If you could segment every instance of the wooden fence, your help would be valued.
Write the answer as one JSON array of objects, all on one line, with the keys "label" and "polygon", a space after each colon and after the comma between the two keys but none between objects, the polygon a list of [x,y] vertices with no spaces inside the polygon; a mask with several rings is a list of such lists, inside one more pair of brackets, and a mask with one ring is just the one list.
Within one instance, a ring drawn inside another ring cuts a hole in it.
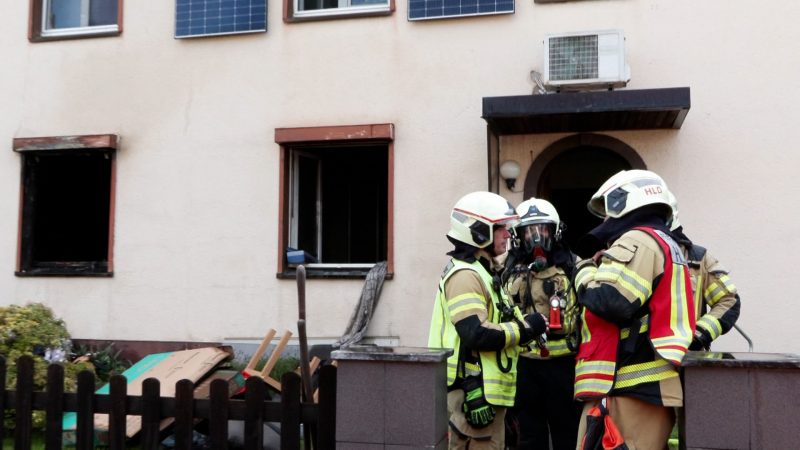
[{"label": "wooden fence", "polygon": [[[281,450],[301,449],[301,423],[318,450],[335,449],[336,367],[326,366],[321,369],[319,380],[319,403],[301,401],[301,381],[298,374],[291,372],[282,376],[282,393],[280,401],[267,401],[267,385],[258,377],[247,378],[245,399],[230,399],[227,381],[217,379],[211,382],[209,399],[194,399],[194,384],[187,379],[177,382],[175,398],[160,397],[160,382],[155,379],[144,380],[141,396],[127,396],[127,381],[121,374],[110,378],[110,394],[95,394],[95,376],[89,371],[79,372],[77,393],[64,393],[64,371],[62,365],[54,364],[48,367],[46,392],[35,392],[33,386],[33,359],[25,356],[17,360],[17,382],[14,390],[6,389],[6,359],[0,358],[0,411],[16,410],[16,425],[13,432],[15,450],[31,449],[32,411],[45,411],[46,421],[44,437],[46,449],[61,450],[63,442],[62,423],[64,412],[74,411],[77,415],[76,450],[92,449],[95,441],[93,413],[109,414],[108,446],[111,450],[124,449],[126,444],[126,415],[141,416],[142,426],[137,447],[143,449],[158,449],[162,437],[159,427],[162,418],[174,418],[175,449],[187,450],[192,448],[193,430],[196,419],[208,419],[209,443],[213,449],[228,449],[228,420],[244,420],[244,448],[248,450],[261,450],[263,443],[263,426],[265,422],[279,422],[281,426]],[[0,441],[9,434],[0,419]],[[305,447],[310,448],[309,439],[304,439]]]}]

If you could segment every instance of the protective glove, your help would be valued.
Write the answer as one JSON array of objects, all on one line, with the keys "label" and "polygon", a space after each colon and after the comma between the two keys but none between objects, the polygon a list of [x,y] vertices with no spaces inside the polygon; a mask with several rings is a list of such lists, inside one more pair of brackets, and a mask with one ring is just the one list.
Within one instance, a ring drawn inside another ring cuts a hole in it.
[{"label": "protective glove", "polygon": [[543,314],[537,313],[532,313],[524,316],[525,320],[530,327],[529,329],[533,336],[537,336],[547,331],[548,324]]},{"label": "protective glove", "polygon": [[696,351],[706,351],[710,349],[711,341],[710,335],[704,330],[698,327],[695,331],[693,339],[689,347],[689,350]]},{"label": "protective glove", "polygon": [[493,422],[495,415],[495,408],[487,402],[485,398],[482,383],[480,377],[475,377],[471,376],[464,379],[462,386],[465,396],[464,402],[462,407],[466,420],[471,427],[476,428],[483,428],[489,425]]}]

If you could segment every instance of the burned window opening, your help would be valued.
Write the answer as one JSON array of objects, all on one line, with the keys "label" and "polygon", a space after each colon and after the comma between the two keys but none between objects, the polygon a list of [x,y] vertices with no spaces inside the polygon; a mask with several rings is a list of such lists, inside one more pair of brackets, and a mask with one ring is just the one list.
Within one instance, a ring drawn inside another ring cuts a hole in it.
[{"label": "burned window opening", "polygon": [[112,149],[28,152],[23,155],[22,185],[23,189],[19,275],[110,275],[109,252],[110,216],[112,184],[112,170],[114,154]]}]

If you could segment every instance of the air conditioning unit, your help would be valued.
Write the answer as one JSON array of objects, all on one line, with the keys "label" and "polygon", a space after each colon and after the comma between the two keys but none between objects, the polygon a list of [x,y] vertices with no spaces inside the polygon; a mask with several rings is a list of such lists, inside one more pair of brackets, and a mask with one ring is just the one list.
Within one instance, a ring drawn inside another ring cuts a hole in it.
[{"label": "air conditioning unit", "polygon": [[622,30],[605,30],[601,31],[549,34],[545,36],[544,69],[544,86],[551,91],[571,91],[625,87],[630,78],[629,69],[625,61],[624,36]]}]

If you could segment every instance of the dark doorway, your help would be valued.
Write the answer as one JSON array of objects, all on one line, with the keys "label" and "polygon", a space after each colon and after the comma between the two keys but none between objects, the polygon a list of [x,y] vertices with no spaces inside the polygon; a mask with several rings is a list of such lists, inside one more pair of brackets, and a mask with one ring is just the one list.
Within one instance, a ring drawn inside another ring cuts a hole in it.
[{"label": "dark doorway", "polygon": [[559,213],[561,221],[567,226],[563,236],[570,248],[575,249],[577,240],[602,221],[587,210],[587,203],[603,182],[618,171],[632,169],[631,165],[627,159],[614,151],[601,147],[583,145],[561,152],[550,161],[543,169],[534,193],[525,192],[526,198],[534,196],[548,200],[553,204]]}]

